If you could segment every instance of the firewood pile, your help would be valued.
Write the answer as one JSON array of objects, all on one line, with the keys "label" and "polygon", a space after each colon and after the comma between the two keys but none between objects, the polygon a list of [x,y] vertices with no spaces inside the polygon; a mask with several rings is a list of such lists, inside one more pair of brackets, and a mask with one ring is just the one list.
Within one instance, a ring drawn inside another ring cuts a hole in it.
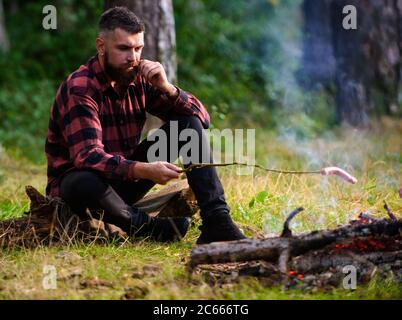
[{"label": "firewood pile", "polygon": [[[115,225],[105,223],[100,219],[94,218],[92,212],[87,210],[87,217],[78,217],[59,197],[52,198],[44,196],[31,186],[26,186],[26,193],[30,200],[30,208],[23,217],[19,218],[0,221],[0,248],[13,248],[14,246],[33,247],[40,245],[47,245],[59,243],[64,244],[69,244],[75,241],[98,242],[114,240],[123,241],[128,238],[126,233]],[[193,192],[188,185],[187,180],[181,180],[178,182],[170,185],[160,190],[150,193],[134,205],[152,216],[168,217],[181,216],[193,216],[198,210]],[[102,211],[97,214],[102,216]]]},{"label": "firewood pile", "polygon": [[314,231],[310,233],[294,236],[289,227],[290,220],[304,208],[299,208],[293,211],[285,221],[282,234],[278,237],[257,239],[252,238],[236,241],[206,244],[197,246],[192,250],[188,266],[190,273],[200,273],[210,281],[221,284],[236,281],[243,276],[250,276],[257,277],[260,282],[268,286],[282,285],[286,287],[296,287],[309,290],[317,288],[340,287],[351,273],[355,271],[357,283],[364,283],[376,276],[387,278],[402,284],[402,220],[396,218],[385,204],[389,219],[377,219],[367,214],[361,213],[358,218],[346,225],[333,230]]}]

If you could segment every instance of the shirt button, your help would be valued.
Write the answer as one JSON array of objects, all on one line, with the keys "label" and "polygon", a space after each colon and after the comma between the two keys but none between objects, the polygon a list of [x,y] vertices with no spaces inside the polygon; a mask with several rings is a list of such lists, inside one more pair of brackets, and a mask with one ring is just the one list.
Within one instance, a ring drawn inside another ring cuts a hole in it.
[{"label": "shirt button", "polygon": [[122,118],[120,121],[121,126],[122,125],[124,124],[124,120]]}]

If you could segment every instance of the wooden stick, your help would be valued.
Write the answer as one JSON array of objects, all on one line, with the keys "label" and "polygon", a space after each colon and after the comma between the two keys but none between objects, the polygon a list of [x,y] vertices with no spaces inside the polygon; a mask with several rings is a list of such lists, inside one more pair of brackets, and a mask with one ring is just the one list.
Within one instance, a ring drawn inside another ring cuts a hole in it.
[{"label": "wooden stick", "polygon": [[250,166],[264,170],[264,171],[285,174],[320,174],[326,176],[331,175],[335,175],[339,176],[349,183],[355,184],[357,181],[357,179],[342,169],[337,167],[325,167],[320,170],[312,171],[293,171],[285,170],[269,169],[259,165],[245,164],[247,163],[232,162],[234,163],[225,163],[221,164],[207,163],[192,164],[186,168],[179,171],[181,173],[185,173],[189,172],[194,169],[196,169],[208,167],[229,166],[233,165]]},{"label": "wooden stick", "polygon": [[392,212],[388,206],[388,205],[384,199],[384,208],[387,212],[387,213],[389,216],[391,220],[396,221],[397,219],[396,217]]},{"label": "wooden stick", "polygon": [[305,209],[302,207],[300,207],[296,209],[289,214],[284,224],[283,230],[281,236],[282,237],[291,237],[292,235],[291,229],[289,227],[290,221],[299,213]]},{"label": "wooden stick", "polygon": [[287,174],[321,174],[321,172],[319,171],[293,171],[285,170],[269,169],[257,164],[255,165],[244,163],[234,162],[232,163],[225,163],[221,164],[211,163],[206,163],[192,164],[188,167],[179,171],[182,173],[186,173],[191,171],[195,169],[210,167],[221,167],[237,165],[244,166],[251,166],[270,172],[280,173]]}]

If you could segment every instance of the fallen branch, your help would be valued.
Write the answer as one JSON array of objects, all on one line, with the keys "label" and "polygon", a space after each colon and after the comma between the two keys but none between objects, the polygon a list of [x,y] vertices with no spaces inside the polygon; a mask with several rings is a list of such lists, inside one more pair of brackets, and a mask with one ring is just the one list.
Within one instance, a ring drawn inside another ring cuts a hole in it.
[{"label": "fallen branch", "polygon": [[[127,239],[127,234],[117,226],[106,223],[93,217],[91,212],[87,210],[87,217],[79,217],[73,213],[61,198],[51,198],[41,195],[34,187],[26,186],[26,193],[31,201],[30,206],[30,210],[21,218],[5,220],[0,221],[0,247],[26,246],[31,247],[39,245],[47,245],[54,242],[69,243],[75,240],[92,241],[102,240],[119,237],[117,238]],[[194,194],[189,187],[186,180],[182,180],[156,192],[151,193],[138,202],[134,204],[152,216],[160,215],[164,217],[185,216],[192,216],[197,210]],[[103,211],[98,213],[103,216]]]},{"label": "fallen branch", "polygon": [[388,205],[384,199],[384,208],[386,211],[391,220],[396,221],[397,219],[395,215],[394,215],[388,206]]}]

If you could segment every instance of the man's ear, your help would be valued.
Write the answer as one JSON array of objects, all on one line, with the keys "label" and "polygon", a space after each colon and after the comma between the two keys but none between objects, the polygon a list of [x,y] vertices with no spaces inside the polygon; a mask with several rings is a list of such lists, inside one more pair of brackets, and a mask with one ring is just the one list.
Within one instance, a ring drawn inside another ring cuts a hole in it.
[{"label": "man's ear", "polygon": [[105,52],[105,39],[102,37],[97,37],[96,41],[96,45],[97,51],[100,56],[103,56]]}]

